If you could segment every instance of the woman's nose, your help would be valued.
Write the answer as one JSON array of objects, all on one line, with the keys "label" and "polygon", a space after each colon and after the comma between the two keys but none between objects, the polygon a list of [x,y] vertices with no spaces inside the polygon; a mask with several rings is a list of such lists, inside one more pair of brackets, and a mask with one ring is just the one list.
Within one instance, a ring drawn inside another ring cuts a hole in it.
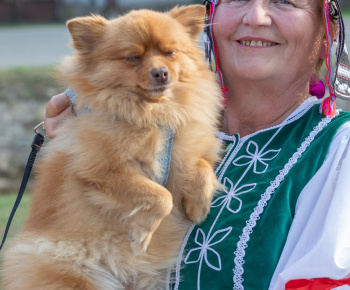
[{"label": "woman's nose", "polygon": [[255,27],[263,26],[267,26],[271,25],[272,20],[270,15],[269,12],[269,5],[267,1],[261,0],[251,0],[247,6],[246,8],[246,12],[244,15],[243,20],[243,24]]}]

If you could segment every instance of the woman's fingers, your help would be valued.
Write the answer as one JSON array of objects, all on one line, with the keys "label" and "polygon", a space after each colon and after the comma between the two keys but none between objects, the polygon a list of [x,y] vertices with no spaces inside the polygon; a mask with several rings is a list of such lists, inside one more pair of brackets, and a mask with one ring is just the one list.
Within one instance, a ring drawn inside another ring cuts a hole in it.
[{"label": "woman's fingers", "polygon": [[55,96],[53,96],[49,102],[46,107],[46,116],[44,117],[49,118],[54,117],[58,115],[71,105],[71,102],[65,93],[62,93]]},{"label": "woman's fingers", "polygon": [[71,108],[71,103],[65,93],[63,93],[56,96],[52,97],[46,107],[46,114],[44,122],[44,127],[47,134],[50,139],[54,138],[56,129],[57,129],[62,121],[67,118],[73,116]]}]

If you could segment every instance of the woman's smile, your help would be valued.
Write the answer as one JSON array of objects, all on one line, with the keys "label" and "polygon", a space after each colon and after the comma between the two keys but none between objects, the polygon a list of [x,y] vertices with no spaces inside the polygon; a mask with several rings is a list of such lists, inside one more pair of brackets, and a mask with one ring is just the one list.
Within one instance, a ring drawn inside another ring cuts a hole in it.
[{"label": "woman's smile", "polygon": [[277,45],[278,44],[273,42],[269,42],[258,40],[259,41],[251,40],[241,40],[243,41],[238,41],[241,45],[245,46],[254,47],[268,47]]},{"label": "woman's smile", "polygon": [[258,48],[269,47],[278,45],[278,43],[274,41],[264,38],[249,36],[244,36],[246,37],[242,37],[236,41],[242,46]]}]

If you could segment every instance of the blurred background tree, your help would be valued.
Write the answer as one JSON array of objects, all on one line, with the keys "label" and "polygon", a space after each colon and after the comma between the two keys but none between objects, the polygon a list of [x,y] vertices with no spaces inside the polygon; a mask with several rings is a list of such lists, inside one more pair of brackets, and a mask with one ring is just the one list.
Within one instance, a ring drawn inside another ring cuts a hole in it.
[{"label": "blurred background tree", "polygon": [[146,8],[161,10],[169,9],[171,7],[180,4],[200,3],[202,1],[190,0],[121,0],[0,0],[0,23],[34,22],[63,22],[70,18],[85,15],[92,13],[97,13],[109,17],[119,14],[131,9]]}]

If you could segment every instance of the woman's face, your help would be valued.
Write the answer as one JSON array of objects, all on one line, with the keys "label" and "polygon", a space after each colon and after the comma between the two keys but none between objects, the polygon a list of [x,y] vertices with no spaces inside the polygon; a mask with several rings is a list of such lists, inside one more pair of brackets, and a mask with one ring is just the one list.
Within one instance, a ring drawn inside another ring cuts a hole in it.
[{"label": "woman's face", "polygon": [[259,81],[268,79],[278,81],[283,77],[291,81],[296,80],[301,76],[310,77],[320,56],[324,54],[323,36],[324,34],[322,14],[320,7],[320,0],[221,0],[215,11],[213,26],[213,30],[218,46],[220,67],[226,81],[243,79]]}]

